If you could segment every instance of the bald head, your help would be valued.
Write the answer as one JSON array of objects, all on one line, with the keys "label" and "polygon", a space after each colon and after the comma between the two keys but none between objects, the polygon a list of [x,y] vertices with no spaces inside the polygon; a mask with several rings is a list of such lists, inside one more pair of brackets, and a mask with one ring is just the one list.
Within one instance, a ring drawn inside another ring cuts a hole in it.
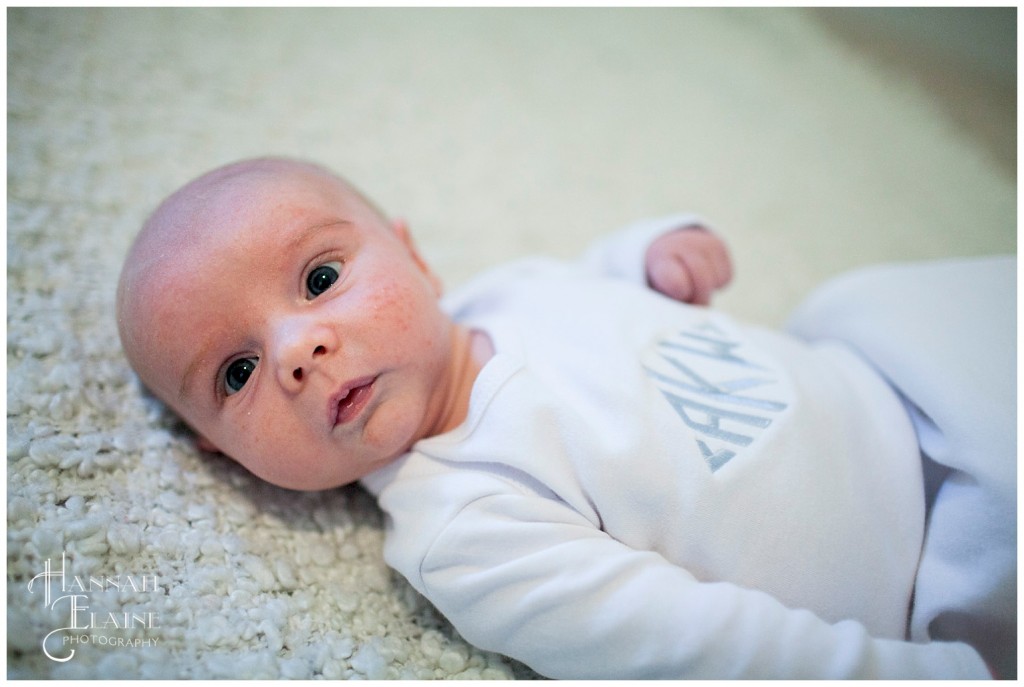
[{"label": "bald head", "polygon": [[314,163],[295,159],[267,157],[243,160],[214,169],[189,182],[166,198],[145,222],[130,253],[139,252],[152,241],[202,229],[207,230],[227,201],[252,202],[274,192],[276,187],[285,183],[308,183],[332,190],[349,201],[355,201],[371,210],[386,222],[384,213],[345,179]]}]

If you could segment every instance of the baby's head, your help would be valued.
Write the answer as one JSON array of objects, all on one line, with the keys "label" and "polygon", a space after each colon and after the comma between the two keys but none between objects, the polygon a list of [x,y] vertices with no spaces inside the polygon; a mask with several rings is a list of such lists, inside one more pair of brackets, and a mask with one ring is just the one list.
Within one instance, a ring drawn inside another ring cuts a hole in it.
[{"label": "baby's head", "polygon": [[444,430],[455,326],[439,307],[440,284],[419,255],[403,222],[389,220],[344,180],[313,164],[285,159],[257,159],[225,166],[197,178],[167,198],[146,222],[125,260],[117,296],[119,330],[126,355],[145,385],[194,428],[205,448],[220,450],[265,480],[292,489],[326,489],[351,482],[397,458],[419,439]]}]

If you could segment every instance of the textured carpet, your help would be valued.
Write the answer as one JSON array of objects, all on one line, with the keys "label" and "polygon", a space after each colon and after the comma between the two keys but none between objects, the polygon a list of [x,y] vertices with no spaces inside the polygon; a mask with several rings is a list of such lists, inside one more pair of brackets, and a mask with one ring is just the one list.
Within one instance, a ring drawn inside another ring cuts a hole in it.
[{"label": "textured carpet", "polygon": [[199,455],[172,416],[143,394],[120,352],[112,310],[116,275],[133,234],[157,200],[192,176],[227,161],[266,152],[311,157],[345,173],[391,212],[408,218],[428,258],[453,287],[487,266],[528,253],[573,257],[592,239],[632,219],[681,210],[697,210],[712,219],[734,248],[738,279],[717,304],[741,317],[775,325],[815,283],[847,268],[884,260],[1015,251],[1016,185],[912,83],[865,60],[835,42],[801,10],[365,10],[25,9],[8,9],[7,574],[9,678],[266,678],[531,677],[523,666],[470,646],[381,560],[382,517],[360,488],[301,495],[262,485],[228,462]]}]

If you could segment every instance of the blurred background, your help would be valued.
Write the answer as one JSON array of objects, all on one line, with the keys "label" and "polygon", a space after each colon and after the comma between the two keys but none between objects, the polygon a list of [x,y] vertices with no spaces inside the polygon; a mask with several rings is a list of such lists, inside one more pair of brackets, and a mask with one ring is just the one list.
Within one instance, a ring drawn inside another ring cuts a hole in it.
[{"label": "blurred background", "polygon": [[1016,175],[1016,68],[1017,64],[1016,7],[934,7],[866,8],[818,8],[809,10],[814,17],[845,44],[887,70],[910,78],[927,92],[965,134],[985,147],[1005,172]]}]

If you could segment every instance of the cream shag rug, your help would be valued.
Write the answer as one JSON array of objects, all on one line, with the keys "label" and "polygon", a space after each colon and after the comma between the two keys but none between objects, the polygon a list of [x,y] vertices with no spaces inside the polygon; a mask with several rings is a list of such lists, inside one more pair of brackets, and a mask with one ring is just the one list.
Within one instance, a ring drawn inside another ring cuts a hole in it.
[{"label": "cream shag rug", "polygon": [[491,264],[532,252],[573,257],[592,239],[636,217],[696,209],[712,219],[733,245],[739,278],[718,304],[742,317],[774,325],[815,283],[847,268],[881,260],[1015,251],[1015,187],[913,84],[843,49],[800,10],[196,10],[19,8],[8,10],[8,416],[7,531],[8,676],[18,678],[345,678],[530,677],[523,666],[470,646],[381,560],[382,516],[360,488],[304,495],[264,486],[228,462],[199,455],[176,422],[142,393],[120,352],[111,307],[120,262],[140,222],[162,196],[200,171],[237,158],[268,153],[311,157],[347,174],[390,211],[408,217],[427,256],[452,287]]}]

